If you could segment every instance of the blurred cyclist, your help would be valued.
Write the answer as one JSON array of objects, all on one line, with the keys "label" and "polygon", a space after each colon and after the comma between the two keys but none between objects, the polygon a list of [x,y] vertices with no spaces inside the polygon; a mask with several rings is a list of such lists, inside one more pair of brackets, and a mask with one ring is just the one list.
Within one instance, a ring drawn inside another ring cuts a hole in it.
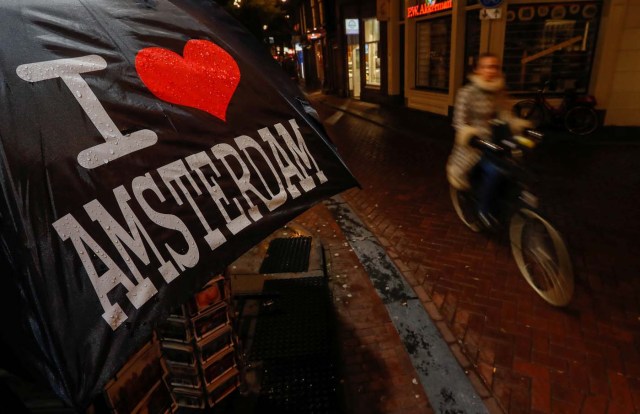
[{"label": "blurred cyclist", "polygon": [[446,168],[448,180],[453,187],[459,190],[470,190],[469,175],[470,171],[477,165],[481,172],[481,181],[478,189],[479,205],[479,215],[484,224],[490,227],[495,225],[497,221],[493,215],[494,201],[497,189],[501,182],[505,172],[488,158],[483,158],[480,150],[471,146],[470,141],[474,136],[487,141],[492,141],[490,121],[496,118],[506,121],[514,134],[521,133],[523,129],[531,126],[528,121],[514,117],[506,101],[505,83],[501,70],[500,60],[495,54],[485,53],[479,56],[473,72],[469,77],[470,82],[457,93],[454,110],[453,125],[455,132],[455,139],[452,152],[449,157]]}]

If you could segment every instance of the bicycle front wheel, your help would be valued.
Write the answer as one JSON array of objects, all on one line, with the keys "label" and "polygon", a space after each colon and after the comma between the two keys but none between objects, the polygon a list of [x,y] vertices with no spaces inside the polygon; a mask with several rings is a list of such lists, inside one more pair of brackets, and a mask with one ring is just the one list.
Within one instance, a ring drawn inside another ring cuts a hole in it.
[{"label": "bicycle front wheel", "polygon": [[566,113],[564,121],[566,129],[570,132],[577,135],[586,135],[592,133],[598,127],[598,116],[596,112],[593,108],[585,106],[576,106]]},{"label": "bicycle front wheel", "polygon": [[458,190],[452,186],[450,186],[450,195],[455,211],[462,222],[470,229],[475,232],[479,232],[482,228],[478,220],[477,211],[477,203],[472,198],[468,192]]},{"label": "bicycle front wheel", "polygon": [[574,291],[574,277],[570,257],[565,243],[559,232],[547,221],[535,212],[523,208],[513,215],[510,225],[510,238],[513,257],[523,276],[536,293],[549,303],[555,306],[565,306],[570,302]]},{"label": "bicycle front wheel", "polygon": [[544,109],[535,101],[530,99],[517,102],[513,107],[513,112],[516,116],[520,118],[525,119],[531,122],[534,129],[539,127],[543,124],[544,120]]}]

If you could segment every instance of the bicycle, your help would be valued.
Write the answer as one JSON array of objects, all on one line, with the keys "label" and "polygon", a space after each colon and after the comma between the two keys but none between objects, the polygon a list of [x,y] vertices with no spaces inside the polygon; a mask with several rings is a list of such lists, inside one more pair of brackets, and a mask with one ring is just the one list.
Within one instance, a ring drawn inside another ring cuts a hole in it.
[{"label": "bicycle", "polygon": [[478,209],[478,197],[475,191],[481,178],[476,168],[470,173],[471,191],[461,191],[450,186],[450,195],[455,211],[464,224],[474,232],[488,232],[497,233],[507,228],[513,257],[522,275],[535,292],[546,301],[555,306],[566,306],[571,300],[574,290],[574,276],[570,256],[566,245],[560,232],[546,219],[539,212],[537,197],[531,193],[529,183],[532,179],[531,174],[525,169],[523,161],[525,153],[533,149],[542,139],[542,134],[533,130],[527,130],[523,136],[512,136],[507,124],[495,119],[492,123],[494,129],[493,142],[474,138],[471,144],[483,151],[485,157],[489,157],[507,172],[504,184],[498,193],[495,214],[498,221],[497,226],[489,226],[480,219]]},{"label": "bicycle", "polygon": [[539,128],[545,125],[562,125],[571,133],[577,135],[587,135],[595,131],[599,125],[599,120],[597,112],[595,110],[596,101],[594,97],[590,95],[578,96],[572,91],[568,91],[564,94],[563,99],[559,106],[553,106],[546,98],[545,93],[550,83],[548,80],[537,92],[534,99],[528,99],[517,102],[513,107],[513,113],[520,118],[526,119],[532,122],[534,128]]}]

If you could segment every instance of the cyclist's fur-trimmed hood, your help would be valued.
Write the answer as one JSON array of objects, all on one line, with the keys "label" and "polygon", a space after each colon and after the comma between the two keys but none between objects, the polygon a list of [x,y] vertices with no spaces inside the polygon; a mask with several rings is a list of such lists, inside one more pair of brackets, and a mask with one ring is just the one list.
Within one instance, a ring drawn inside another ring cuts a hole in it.
[{"label": "cyclist's fur-trimmed hood", "polygon": [[472,84],[476,86],[486,92],[501,93],[505,88],[505,81],[503,76],[499,76],[492,80],[486,80],[476,73],[471,73],[468,77]]}]

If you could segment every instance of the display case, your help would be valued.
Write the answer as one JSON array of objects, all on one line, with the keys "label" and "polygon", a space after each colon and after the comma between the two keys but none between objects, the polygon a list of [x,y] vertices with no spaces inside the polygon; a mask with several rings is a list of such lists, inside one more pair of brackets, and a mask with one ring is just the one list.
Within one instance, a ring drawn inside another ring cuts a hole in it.
[{"label": "display case", "polygon": [[234,368],[209,385],[207,388],[208,395],[207,402],[210,406],[214,406],[236,389],[239,385],[239,371],[235,368]]},{"label": "display case", "polygon": [[201,387],[202,383],[197,366],[187,366],[179,364],[175,364],[170,361],[167,361],[167,366],[169,373],[169,384],[173,387],[183,387],[197,389]]},{"label": "display case", "polygon": [[161,325],[158,330],[159,334],[161,340],[166,340],[184,343],[191,343],[192,339],[191,331],[189,328],[188,320],[181,317],[169,316]]},{"label": "display case", "polygon": [[230,292],[228,279],[222,275],[218,275],[213,278],[184,304],[173,309],[169,317],[158,326],[158,334],[167,372],[166,380],[177,406],[193,409],[205,409],[215,406],[238,387],[240,382],[236,350],[237,338],[233,331]]},{"label": "display case", "polygon": [[217,358],[213,358],[203,366],[204,380],[207,385],[208,386],[225,374],[237,366],[234,349],[230,348],[220,354]]},{"label": "display case", "polygon": [[223,302],[215,305],[212,305],[210,309],[202,312],[192,319],[193,323],[193,329],[196,340],[199,341],[206,338],[217,331],[229,325],[228,305]]},{"label": "display case", "polygon": [[145,414],[149,413],[160,414],[168,414],[174,412],[177,405],[167,381],[169,373],[161,354],[159,341],[154,337],[137,352],[127,362],[106,385],[104,389],[105,401],[113,414]]},{"label": "display case", "polygon": [[180,343],[176,343],[166,340],[162,340],[161,346],[163,355],[167,362],[173,365],[179,365],[191,367],[196,367],[196,358],[193,345],[189,345]]}]

